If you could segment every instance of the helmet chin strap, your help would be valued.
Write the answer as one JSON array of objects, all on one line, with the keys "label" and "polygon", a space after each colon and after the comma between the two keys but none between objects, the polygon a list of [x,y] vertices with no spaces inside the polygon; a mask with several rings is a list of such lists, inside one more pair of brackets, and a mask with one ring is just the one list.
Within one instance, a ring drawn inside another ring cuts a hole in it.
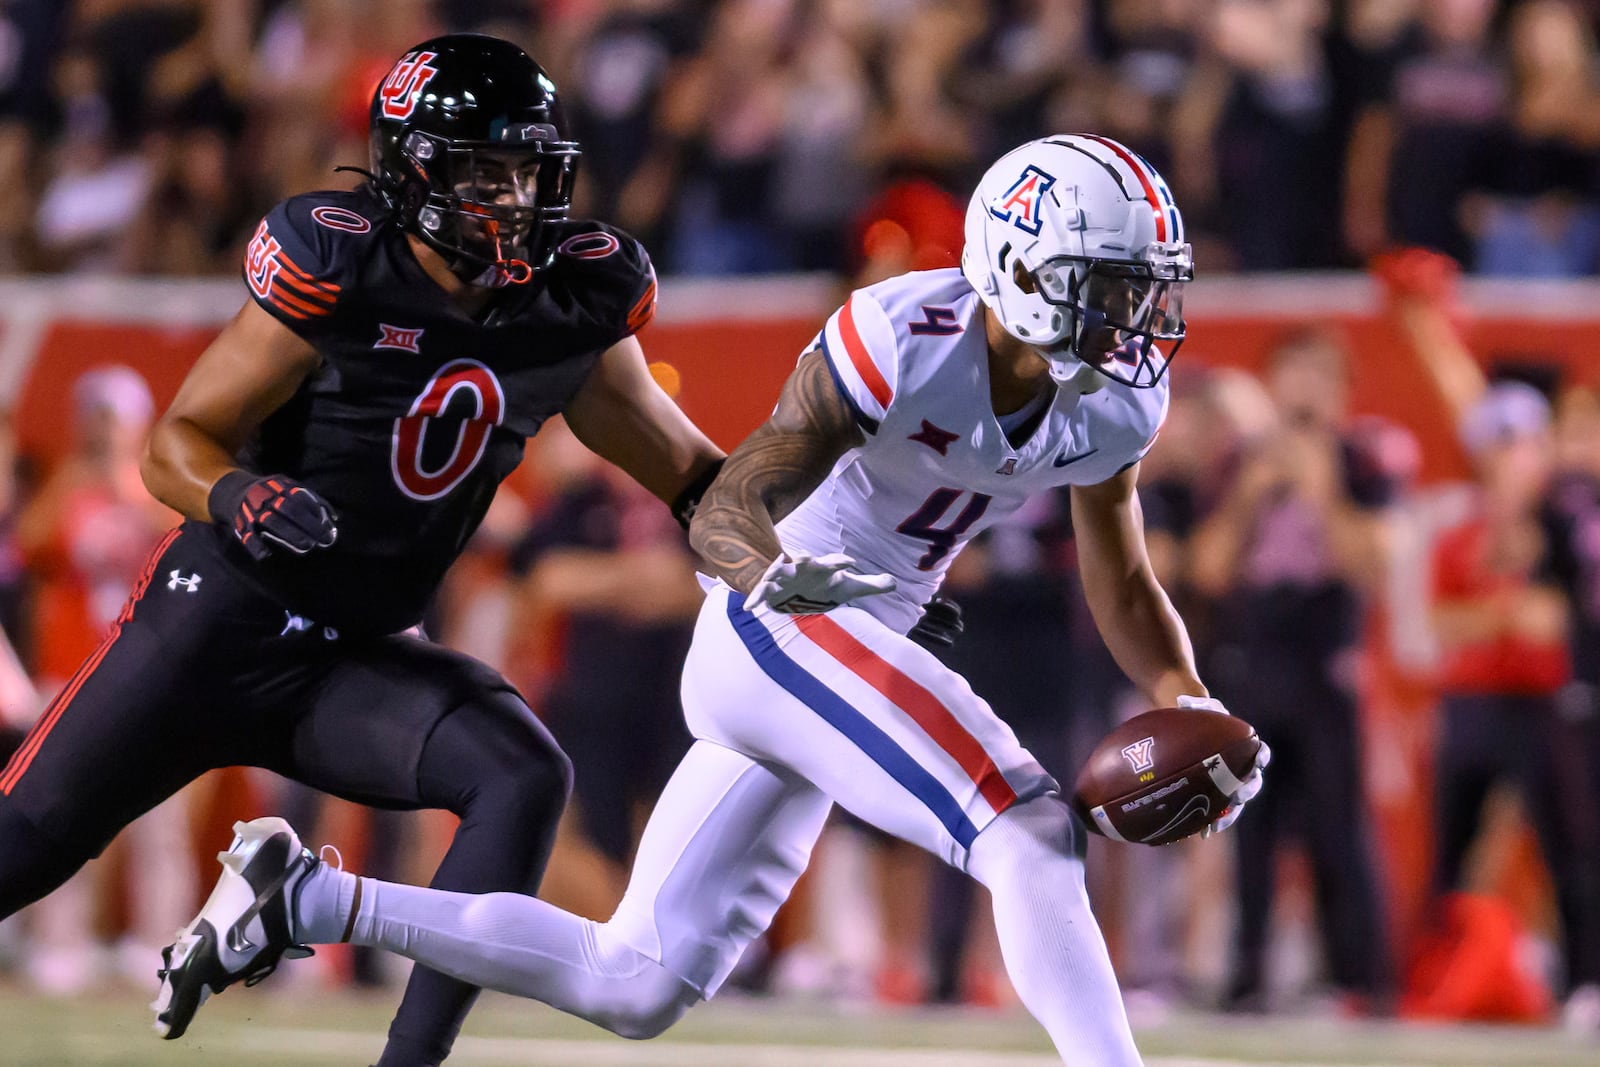
[{"label": "helmet chin strap", "polygon": [[1088,331],[1087,315],[1075,307],[1070,313],[1073,324],[1066,337],[1052,346],[1047,361],[1049,365],[1051,378],[1059,385],[1070,385],[1076,390],[1083,393],[1096,391],[1104,385],[1104,376],[1078,355],[1083,337]]},{"label": "helmet chin strap", "polygon": [[1093,393],[1105,387],[1110,380],[1108,376],[1074,356],[1065,353],[1046,358],[1050,378],[1059,386],[1080,394]]},{"label": "helmet chin strap", "polygon": [[418,227],[418,231],[432,245],[445,256],[448,267],[462,280],[477,287],[494,288],[527,284],[535,275],[534,267],[525,260],[507,256],[499,232],[499,221],[468,211],[483,224],[494,245],[494,257],[478,255],[461,246],[446,245],[427,233],[424,228]]},{"label": "helmet chin strap", "polygon": [[496,257],[493,265],[503,278],[502,285],[521,285],[531,281],[534,272],[530,264],[524,260],[505,256],[499,232],[500,227],[497,219],[487,219],[486,227],[494,243]]}]

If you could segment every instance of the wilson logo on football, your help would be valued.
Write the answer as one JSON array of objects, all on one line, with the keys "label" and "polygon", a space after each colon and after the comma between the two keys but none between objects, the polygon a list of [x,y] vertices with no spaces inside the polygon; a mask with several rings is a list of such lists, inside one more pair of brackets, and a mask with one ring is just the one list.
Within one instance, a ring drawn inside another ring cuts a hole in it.
[{"label": "wilson logo on football", "polygon": [[1121,751],[1122,756],[1127,760],[1135,774],[1142,774],[1153,769],[1154,765],[1153,755],[1154,737],[1147,737],[1123,747]]},{"label": "wilson logo on football", "polygon": [[438,55],[434,52],[425,51],[407,55],[398,62],[385,79],[380,89],[381,106],[383,117],[391,119],[402,120],[410,117],[415,107],[421,91],[439,70],[429,64]]}]

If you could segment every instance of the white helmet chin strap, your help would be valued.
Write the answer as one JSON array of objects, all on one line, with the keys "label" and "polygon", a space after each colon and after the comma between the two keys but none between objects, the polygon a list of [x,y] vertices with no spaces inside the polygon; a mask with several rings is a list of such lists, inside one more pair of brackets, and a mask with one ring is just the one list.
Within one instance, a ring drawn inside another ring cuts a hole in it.
[{"label": "white helmet chin strap", "polygon": [[1106,385],[1110,379],[1105,375],[1098,372],[1090,365],[1067,353],[1059,353],[1044,356],[1049,368],[1049,376],[1059,386],[1068,387],[1074,392],[1085,394],[1097,391]]}]

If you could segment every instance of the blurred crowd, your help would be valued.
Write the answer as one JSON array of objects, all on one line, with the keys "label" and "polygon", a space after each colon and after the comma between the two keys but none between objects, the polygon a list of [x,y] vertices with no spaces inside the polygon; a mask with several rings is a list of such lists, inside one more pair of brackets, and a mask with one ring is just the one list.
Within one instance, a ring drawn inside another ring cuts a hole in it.
[{"label": "blurred crowd", "polygon": [[[230,273],[258,216],[283,195],[355,179],[330,167],[363,163],[369,90],[402,48],[443,29],[485,29],[523,42],[561,84],[585,148],[580,209],[635,230],[668,274],[827,270],[856,284],[953,261],[965,189],[997,152],[1046,130],[1093,129],[1134,144],[1172,180],[1206,272],[1372,265],[1404,349],[1449,406],[1470,478],[1427,485],[1408,429],[1348,411],[1351,358],[1344,335],[1315,325],[1285,332],[1262,375],[1181,362],[1171,413],[1140,484],[1152,561],[1192,629],[1204,678],[1274,749],[1267,789],[1228,835],[1156,851],[1093,841],[1090,888],[1130,997],[1258,1012],[1315,1002],[1349,1014],[1566,1020],[1600,1034],[1600,394],[1536,363],[1484,370],[1463,342],[1453,305],[1456,268],[1501,275],[1576,276],[1600,271],[1600,107],[1596,107],[1595,5],[1561,0],[892,0],[566,0],[542,5],[516,0],[0,0],[0,272]],[[588,453],[555,422],[542,433],[447,585],[429,629],[512,676],[574,759],[577,787],[544,895],[599,918],[619,899],[643,817],[686,744],[676,679],[700,595],[684,540],[658,503]],[[0,432],[0,754],[95,646],[170,516],[140,486],[136,461],[153,402],[137,373],[107,365],[74,386],[71,454],[41,479],[17,462]],[[240,810],[289,812],[305,835],[338,840],[363,872],[422,879],[451,831],[448,816],[365,815],[248,773],[208,777],[130,830],[161,844],[107,856],[55,897],[0,929],[0,959],[41,989],[73,992],[119,972],[146,986],[157,946],[189,911],[200,866]],[[974,886],[921,854],[839,819],[793,902],[736,979],[748,989],[1004,1005],[1010,996]],[[962,554],[948,577],[968,631],[948,656],[1064,784],[1101,733],[1140,707],[1096,635],[1078,589],[1066,496],[1041,498]],[[385,962],[321,955],[360,981],[391,981]]]},{"label": "blurred crowd", "polygon": [[672,275],[855,269],[859,205],[886,186],[912,176],[963,199],[984,166],[1006,148],[1052,131],[1095,130],[1133,145],[1165,174],[1183,206],[1203,272],[1358,266],[1389,244],[1428,245],[1486,274],[1583,276],[1600,270],[1600,109],[1597,105],[1596,5],[1582,0],[572,0],[4,0],[0,16],[0,271],[100,271],[188,275],[232,271],[255,219],[286,194],[360,180],[332,166],[365,163],[366,110],[372,87],[403,48],[443,30],[488,30],[519,41],[554,74],[585,149],[580,209],[634,230]]}]

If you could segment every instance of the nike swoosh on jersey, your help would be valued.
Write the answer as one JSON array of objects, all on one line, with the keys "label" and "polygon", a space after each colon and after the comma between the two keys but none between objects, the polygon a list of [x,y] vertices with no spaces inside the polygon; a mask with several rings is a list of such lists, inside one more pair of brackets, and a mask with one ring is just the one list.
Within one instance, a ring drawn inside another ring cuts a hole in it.
[{"label": "nike swoosh on jersey", "polygon": [[1057,455],[1053,462],[1053,466],[1057,468],[1063,467],[1079,461],[1088,457],[1098,452],[1098,448],[1092,448],[1084,452],[1069,457],[1065,452]]}]

